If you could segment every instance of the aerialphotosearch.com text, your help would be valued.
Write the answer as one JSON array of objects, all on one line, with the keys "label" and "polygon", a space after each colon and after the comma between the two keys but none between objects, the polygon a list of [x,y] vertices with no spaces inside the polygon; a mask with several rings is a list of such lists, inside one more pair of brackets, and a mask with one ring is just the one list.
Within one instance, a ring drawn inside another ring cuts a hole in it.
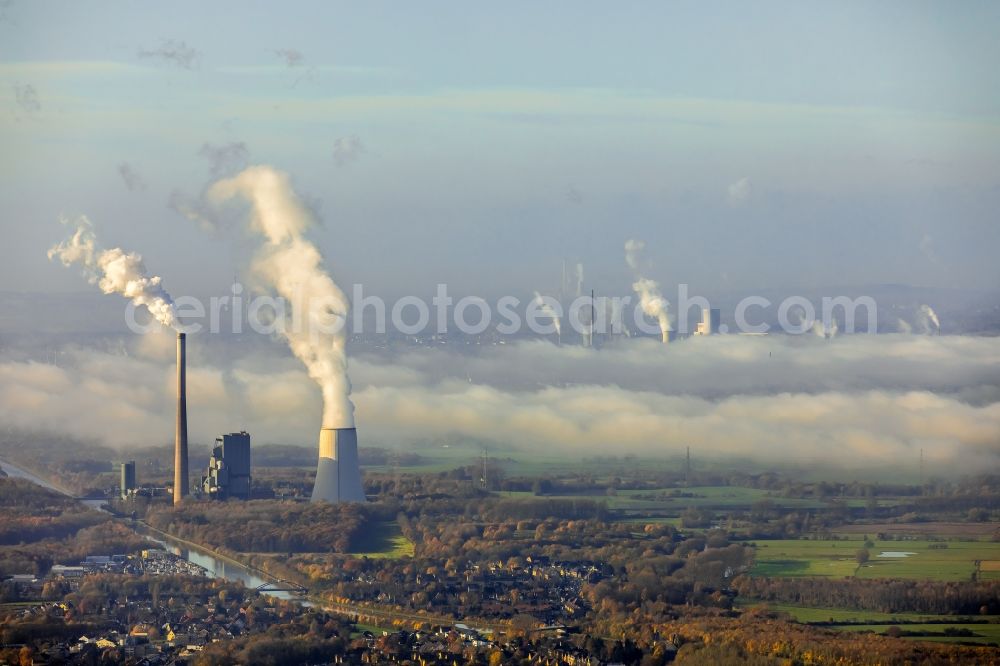
[{"label": "aerialphotosearch.com text", "polygon": [[[442,335],[456,330],[468,335],[478,335],[492,328],[501,335],[512,336],[528,331],[541,336],[563,335],[570,329],[580,336],[634,334],[662,337],[665,325],[670,332],[689,333],[712,306],[706,297],[689,294],[687,283],[678,285],[676,301],[663,298],[640,300],[636,295],[596,297],[576,296],[566,303],[549,295],[526,299],[508,295],[491,302],[473,295],[456,299],[449,294],[447,284],[438,284],[430,302],[418,296],[404,296],[389,303],[378,295],[366,295],[362,284],[354,284],[351,298],[333,302],[320,300],[305,291],[290,298],[265,294],[247,294],[238,282],[229,295],[209,297],[208,302],[193,296],[180,296],[172,302],[184,332],[239,333],[250,331],[264,335],[309,332],[319,335],[332,335],[398,332],[404,335]],[[736,325],[720,324],[717,333],[763,334],[775,330],[769,322],[776,319],[779,331],[793,335],[818,330],[838,330],[844,333],[874,333],[878,307],[872,297],[823,296],[818,308],[804,296],[790,296],[776,303],[760,295],[748,295],[721,319]],[[154,330],[160,325],[144,316],[142,307],[130,302],[126,309],[126,324],[131,331],[141,334]],[[857,330],[859,321],[864,323],[863,330]]]}]

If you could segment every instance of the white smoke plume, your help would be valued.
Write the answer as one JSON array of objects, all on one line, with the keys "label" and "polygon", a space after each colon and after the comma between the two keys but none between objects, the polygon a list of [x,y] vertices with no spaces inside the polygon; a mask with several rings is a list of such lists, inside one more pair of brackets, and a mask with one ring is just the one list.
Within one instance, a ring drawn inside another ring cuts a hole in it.
[{"label": "white smoke plume", "polygon": [[[84,215],[76,220],[76,229],[72,235],[48,251],[49,260],[57,258],[67,267],[76,264],[80,265],[89,282],[97,285],[106,294],[118,293],[129,299],[137,306],[145,306],[156,320],[165,326],[177,329],[179,324],[171,296],[162,288],[160,276],[149,276],[140,255],[117,248],[106,250],[99,246],[91,223]],[[63,224],[71,224],[64,217]]]},{"label": "white smoke plume", "polygon": [[906,321],[901,318],[897,318],[897,331],[904,334],[912,334],[912,326]]},{"label": "white smoke plume", "polygon": [[584,275],[584,267],[582,263],[577,263],[575,268],[577,284],[576,287],[576,296],[578,297],[582,296],[583,291]]},{"label": "white smoke plume", "polygon": [[550,317],[555,327],[558,338],[561,342],[561,321],[559,316],[544,297],[538,292],[538,291],[534,291],[535,302],[543,313]]},{"label": "white smoke plume", "polygon": [[929,334],[939,332],[940,328],[940,322],[936,313],[929,305],[924,304],[920,306],[920,321],[924,332]]},{"label": "white smoke plume", "polygon": [[816,319],[813,323],[812,330],[815,335],[822,338],[829,339],[835,338],[839,331],[839,327],[837,322],[835,319],[831,319],[829,327],[825,326],[821,319]]},{"label": "white smoke plume", "polygon": [[632,285],[634,290],[640,298],[640,306],[646,315],[656,319],[659,325],[663,341],[668,341],[671,328],[668,310],[669,304],[660,291],[658,283],[641,275],[639,261],[639,257],[646,244],[642,241],[632,239],[625,242],[626,261],[635,274],[636,280]]},{"label": "white smoke plume", "polygon": [[208,191],[208,199],[217,205],[237,197],[245,198],[251,205],[251,229],[264,237],[265,242],[250,266],[253,275],[290,305],[293,323],[280,328],[295,356],[304,363],[310,376],[322,389],[324,406],[323,428],[354,427],[353,406],[350,400],[350,383],[347,372],[345,320],[349,307],[347,298],[323,268],[323,258],[315,245],[302,236],[313,222],[312,216],[292,188],[288,175],[267,166],[251,166],[232,178],[217,181]]}]

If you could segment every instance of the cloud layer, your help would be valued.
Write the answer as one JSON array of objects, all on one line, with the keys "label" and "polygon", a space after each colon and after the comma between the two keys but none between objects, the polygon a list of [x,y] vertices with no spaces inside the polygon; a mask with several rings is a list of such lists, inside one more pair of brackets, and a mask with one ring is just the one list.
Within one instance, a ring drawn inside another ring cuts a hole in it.
[{"label": "cloud layer", "polygon": [[[414,441],[455,436],[491,440],[516,450],[552,454],[678,454],[690,445],[704,458],[734,456],[773,461],[829,464],[850,467],[897,464],[924,449],[926,458],[944,473],[976,470],[1000,460],[1000,342],[996,338],[885,335],[836,338],[716,336],[667,346],[644,340],[628,340],[596,351],[535,341],[495,347],[476,357],[452,351],[416,349],[390,355],[360,354],[352,364],[357,420],[364,442],[406,446]],[[59,366],[11,360],[0,362],[0,423],[24,427],[43,426],[99,439],[121,447],[169,442],[172,431],[172,338],[164,333],[138,338],[116,353],[76,347],[66,349]],[[192,440],[207,442],[219,432],[245,426],[258,441],[312,445],[323,412],[319,394],[305,372],[275,344],[262,339],[237,355],[229,344],[196,336],[189,345],[189,398]]]}]

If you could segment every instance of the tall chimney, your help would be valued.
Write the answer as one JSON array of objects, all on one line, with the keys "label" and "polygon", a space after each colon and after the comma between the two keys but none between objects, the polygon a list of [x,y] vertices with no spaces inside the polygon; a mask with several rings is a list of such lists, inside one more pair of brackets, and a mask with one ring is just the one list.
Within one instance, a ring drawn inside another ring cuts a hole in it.
[{"label": "tall chimney", "polygon": [[173,504],[178,505],[188,495],[189,487],[187,425],[186,394],[186,333],[178,333],[177,338],[177,406],[175,440],[174,479],[174,485]]}]

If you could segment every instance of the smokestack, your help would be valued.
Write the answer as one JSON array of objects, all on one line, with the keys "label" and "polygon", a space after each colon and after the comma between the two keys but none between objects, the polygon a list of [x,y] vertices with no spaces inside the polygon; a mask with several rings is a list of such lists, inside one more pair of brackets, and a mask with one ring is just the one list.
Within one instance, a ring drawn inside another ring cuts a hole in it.
[{"label": "smokestack", "polygon": [[186,333],[178,333],[177,338],[177,409],[175,439],[174,486],[173,504],[178,505],[188,494],[189,490],[186,391]]},{"label": "smokestack", "polygon": [[319,456],[316,479],[311,499],[314,502],[320,501],[337,502],[364,502],[365,498],[361,478],[358,454],[356,428],[322,428],[319,437]]},{"label": "smokestack", "polygon": [[595,294],[593,289],[591,290],[590,305],[590,321],[588,341],[588,346],[593,348],[594,344],[595,321],[596,317],[595,302]]}]

